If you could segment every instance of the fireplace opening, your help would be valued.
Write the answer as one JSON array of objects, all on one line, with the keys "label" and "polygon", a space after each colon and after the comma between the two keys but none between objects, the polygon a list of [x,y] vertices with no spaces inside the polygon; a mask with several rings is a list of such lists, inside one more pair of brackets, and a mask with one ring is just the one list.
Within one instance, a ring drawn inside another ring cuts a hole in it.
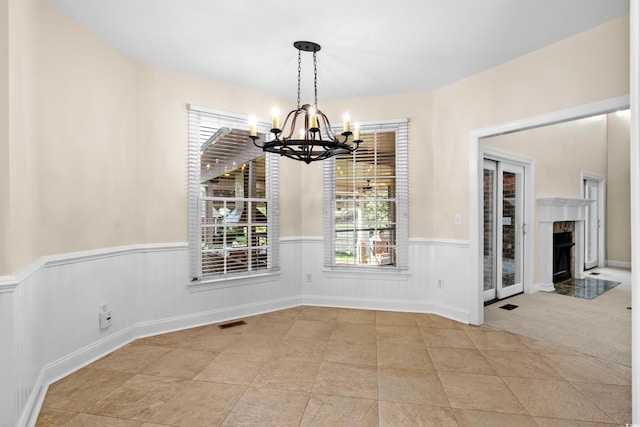
[{"label": "fireplace opening", "polygon": [[553,283],[557,283],[572,277],[571,271],[572,257],[572,249],[575,244],[573,241],[573,232],[568,231],[553,233]]}]

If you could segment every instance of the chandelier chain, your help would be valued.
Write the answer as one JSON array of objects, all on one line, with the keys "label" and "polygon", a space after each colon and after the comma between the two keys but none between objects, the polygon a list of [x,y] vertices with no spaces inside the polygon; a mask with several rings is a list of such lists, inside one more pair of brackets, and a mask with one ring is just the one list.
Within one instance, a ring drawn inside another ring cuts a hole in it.
[{"label": "chandelier chain", "polygon": [[313,52],[314,72],[314,108],[318,109],[317,108],[317,102],[318,104],[317,95],[317,68],[316,51]]},{"label": "chandelier chain", "polygon": [[301,51],[302,50],[298,49],[298,72],[297,93],[297,107],[299,110],[300,106],[300,96],[301,76]]}]

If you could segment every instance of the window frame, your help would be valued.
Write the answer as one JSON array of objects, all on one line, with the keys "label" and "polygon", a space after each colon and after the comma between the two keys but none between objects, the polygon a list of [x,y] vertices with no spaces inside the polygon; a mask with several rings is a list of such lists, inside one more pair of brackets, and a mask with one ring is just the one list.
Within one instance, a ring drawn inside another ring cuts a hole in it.
[{"label": "window frame", "polygon": [[[188,232],[189,254],[189,273],[190,285],[201,285],[209,283],[218,284],[243,279],[248,279],[276,274],[279,270],[279,160],[277,156],[271,153],[265,153],[265,199],[267,206],[267,268],[255,270],[240,271],[203,275],[202,266],[202,221],[201,217],[202,201],[209,198],[201,198],[201,150],[203,121],[217,121],[221,124],[218,128],[225,127],[248,130],[249,124],[249,116],[195,105],[187,104],[188,132]],[[264,120],[260,120],[256,122],[258,132],[264,134],[268,133],[271,123]],[[255,223],[258,227],[264,223]]]},{"label": "window frame", "polygon": [[407,271],[409,267],[408,262],[408,118],[361,122],[360,126],[361,134],[395,131],[395,175],[396,195],[395,199],[396,211],[396,254],[395,265],[353,264],[339,264],[335,262],[336,229],[335,224],[336,194],[336,159],[333,157],[323,162],[323,208],[324,230],[324,268],[334,271],[389,272]]}]

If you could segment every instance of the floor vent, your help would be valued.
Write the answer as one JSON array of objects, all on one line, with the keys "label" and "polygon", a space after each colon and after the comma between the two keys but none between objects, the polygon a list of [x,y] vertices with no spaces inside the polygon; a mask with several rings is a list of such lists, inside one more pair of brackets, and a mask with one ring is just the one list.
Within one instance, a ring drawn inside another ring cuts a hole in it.
[{"label": "floor vent", "polygon": [[507,304],[500,307],[499,308],[507,310],[512,310],[516,308],[518,308],[518,306],[513,304]]},{"label": "floor vent", "polygon": [[236,321],[228,323],[218,325],[219,328],[221,329],[225,329],[238,326],[245,325],[246,323],[245,321],[241,320],[240,321]]}]

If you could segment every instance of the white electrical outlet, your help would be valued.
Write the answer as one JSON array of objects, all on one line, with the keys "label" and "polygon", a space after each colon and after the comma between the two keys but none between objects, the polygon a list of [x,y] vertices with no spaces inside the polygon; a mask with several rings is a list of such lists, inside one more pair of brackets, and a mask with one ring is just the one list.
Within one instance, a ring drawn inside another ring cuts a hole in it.
[{"label": "white electrical outlet", "polygon": [[444,283],[443,279],[438,279],[437,287],[440,289],[443,289],[444,285]]},{"label": "white electrical outlet", "polygon": [[107,303],[102,303],[104,304],[99,304],[99,321],[100,327],[101,329],[105,329],[111,326],[112,320],[112,312],[109,308]]},{"label": "white electrical outlet", "polygon": [[306,282],[312,282],[312,273],[306,273]]},{"label": "white electrical outlet", "polygon": [[460,214],[455,214],[454,217],[454,221],[455,225],[462,225],[462,215]]}]

